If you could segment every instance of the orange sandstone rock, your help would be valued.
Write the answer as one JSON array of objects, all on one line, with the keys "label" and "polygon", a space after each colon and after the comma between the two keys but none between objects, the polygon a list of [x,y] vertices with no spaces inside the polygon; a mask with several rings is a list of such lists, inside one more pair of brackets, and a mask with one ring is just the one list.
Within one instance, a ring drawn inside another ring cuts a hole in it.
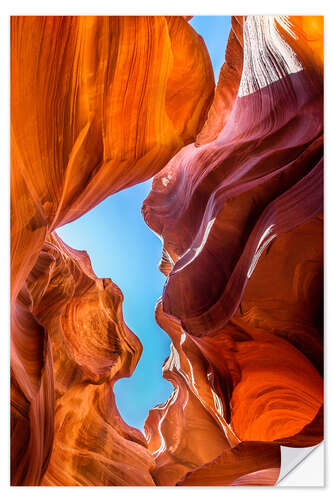
[{"label": "orange sandstone rock", "polygon": [[[12,323],[11,346],[12,394],[12,484],[39,484],[45,473],[52,449],[55,394],[66,390],[66,406],[60,413],[58,397],[56,403],[56,450],[45,478],[46,484],[81,484],[84,480],[96,484],[153,484],[149,471],[153,460],[147,452],[141,452],[143,437],[137,437],[138,444],[130,444],[133,461],[121,467],[115,463],[128,460],[111,449],[111,440],[115,445],[119,431],[124,437],[123,423],[119,424],[121,430],[109,435],[110,427],[118,417],[107,415],[116,373],[130,374],[141,352],[135,336],[123,333],[129,339],[120,345],[118,336],[125,328],[120,313],[120,292],[109,282],[99,280],[95,292],[86,292],[96,281],[84,257],[50,237],[54,229],[79,217],[112,193],[147,179],[160,170],[176,151],[193,140],[205,120],[214,89],[213,69],[203,41],[182,17],[36,17],[14,16],[11,20],[11,284]],[[77,434],[86,432],[88,423],[105,437],[102,448],[106,447],[104,469],[92,465],[89,479],[70,462],[64,468],[59,457],[73,452],[73,462],[87,453],[94,454],[94,464],[101,460],[101,449],[96,447],[96,438],[86,436],[86,442],[73,433],[64,435],[65,427],[76,429]],[[82,419],[71,414],[74,399],[81,409],[90,401],[92,407]],[[69,316],[59,322],[59,300]],[[77,297],[72,295],[76,279],[83,281],[76,289]],[[76,394],[78,384],[83,384],[80,398]],[[36,312],[37,304],[46,310]],[[105,320],[111,331],[105,331]]]},{"label": "orange sandstone rock", "polygon": [[[213,73],[205,45],[184,18],[13,17],[12,22],[12,300],[11,370],[12,436],[12,485],[272,485],[279,479],[280,445],[302,447],[318,444],[323,437],[322,320],[323,24],[321,17],[246,16],[233,18],[226,56],[212,105]],[[137,430],[126,425],[117,412],[112,387],[117,378],[131,375],[141,354],[141,344],[124,323],[121,312],[122,292],[109,280],[95,278],[87,254],[68,248],[52,230],[78,217],[112,193],[156,175],[151,192],[142,208],[146,222],[163,238],[161,269],[168,277],[155,317],[172,340],[170,356],[163,365],[163,374],[175,387],[169,401],[151,410],[145,425],[147,439]]]},{"label": "orange sandstone rock", "polygon": [[267,445],[262,443],[251,442],[247,443],[241,443],[235,447],[223,452],[214,460],[202,466],[187,474],[183,479],[177,483],[180,486],[270,486],[275,483],[278,478],[280,469],[280,451],[278,445]]},{"label": "orange sandstone rock", "polygon": [[[117,378],[130,376],[141,354],[142,347],[138,339],[125,325],[122,315],[122,295],[118,287],[109,279],[97,279],[91,268],[87,253],[73,250],[53,234],[46,240],[42,251],[17,300],[19,329],[16,333],[21,342],[17,349],[27,372],[23,381],[14,378],[12,425],[14,429],[12,440],[12,484],[75,485],[154,485],[150,472],[154,466],[154,461],[147,449],[145,439],[141,432],[128,426],[121,418],[116,407],[112,387]],[[20,443],[19,439],[30,435],[30,440]],[[17,403],[19,398],[24,401],[19,409]]]},{"label": "orange sandstone rock", "polygon": [[11,64],[12,224],[12,284],[14,297],[31,268],[45,237],[57,227],[79,217],[112,193],[147,179],[160,170],[178,149],[192,141],[204,122],[212,97],[214,86],[213,70],[206,48],[202,40],[182,17],[88,17],[30,17],[18,16],[11,19]]},{"label": "orange sandstone rock", "polygon": [[[143,215],[148,224],[164,240],[160,269],[168,276],[157,312],[158,321],[172,339],[171,354],[164,366],[165,376],[176,386],[173,395],[165,405],[152,410],[146,423],[150,447],[155,457],[157,466],[153,473],[158,484],[163,484],[166,476],[178,485],[219,485],[274,484],[278,478],[280,465],[279,445],[299,447],[311,446],[322,441],[323,367],[322,276],[323,136],[322,23],[320,19],[255,16],[246,16],[243,20],[234,18],[223,68],[208,118],[195,143],[184,147],[154,179],[152,189],[143,206]],[[199,434],[210,421],[212,413],[217,424],[214,431]],[[223,442],[215,458],[211,458],[216,442]],[[200,409],[194,406],[193,400],[201,405]]]}]

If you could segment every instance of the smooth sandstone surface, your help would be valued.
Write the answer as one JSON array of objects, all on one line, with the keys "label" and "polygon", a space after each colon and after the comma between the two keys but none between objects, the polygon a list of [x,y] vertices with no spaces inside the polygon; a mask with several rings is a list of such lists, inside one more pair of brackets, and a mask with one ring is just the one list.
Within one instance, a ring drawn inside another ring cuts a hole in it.
[{"label": "smooth sandstone surface", "polygon": [[[204,43],[183,17],[30,17],[18,16],[11,19],[11,282],[12,313],[11,355],[13,419],[12,484],[39,484],[44,475],[53,445],[54,425],[56,430],[55,440],[62,434],[65,444],[63,425],[54,418],[54,401],[57,390],[57,373],[52,354],[53,342],[34,312],[35,303],[45,294],[49,297],[48,313],[51,317],[56,297],[46,292],[51,282],[40,283],[38,270],[45,259],[52,268],[53,257],[44,251],[45,240],[51,237],[55,228],[76,219],[112,193],[147,179],[160,170],[176,151],[193,140],[203,124],[213,96],[214,86],[213,69]],[[79,365],[83,364],[93,378],[107,375],[113,380],[107,360],[108,351],[102,356],[97,322],[100,299],[91,301],[82,290],[77,290],[81,305],[71,320],[78,337],[72,334],[70,351]],[[62,465],[58,447],[45,478],[48,483],[95,484],[122,484],[152,481],[144,472],[135,479],[135,474],[96,472],[77,472],[68,464],[68,473]],[[107,415],[112,397],[108,384],[96,391],[90,391],[92,382],[83,377],[84,397],[77,399],[66,396],[67,410],[61,412],[67,426],[92,426],[100,418],[94,407],[99,397]],[[69,424],[75,400],[80,408],[89,404],[88,415],[76,415],[77,422]],[[66,300],[74,301],[67,293],[67,283],[60,270],[55,293],[65,293]],[[124,468],[137,467],[142,457],[132,461],[130,450],[128,459],[115,458]],[[96,464],[100,459],[96,435],[94,445],[83,444],[83,448],[91,446],[90,458]],[[137,341],[133,335],[127,347],[137,361],[138,352]],[[119,355],[122,348],[111,330],[108,335]],[[36,297],[26,290],[28,280],[35,282]],[[101,422],[100,436],[107,435],[111,424]],[[88,356],[86,338],[96,345]],[[120,330],[123,321],[117,316],[113,321]],[[111,301],[104,308],[113,310],[115,304]],[[66,453],[75,446],[69,441]],[[83,330],[78,325],[91,324]]]},{"label": "smooth sandstone surface", "polygon": [[161,169],[176,151],[193,140],[203,124],[213,96],[214,88],[213,71],[207,50],[201,38],[182,17],[68,17],[29,17],[20,16],[11,18],[11,78],[12,216],[12,267],[13,295],[17,292],[29,272],[45,238],[57,227],[76,219],[111,194],[149,178]]},{"label": "smooth sandstone surface", "polygon": [[[37,261],[17,299],[17,335],[21,334],[25,341],[20,352],[28,373],[25,378],[26,384],[12,392],[14,410],[12,416],[13,433],[12,468],[14,483],[53,485],[154,485],[150,473],[154,462],[146,447],[146,441],[141,432],[126,425],[117,411],[112,387],[117,378],[131,375],[139,359],[142,349],[141,343],[125,324],[122,315],[122,293],[110,279],[100,279],[94,276],[87,253],[74,250],[66,245],[55,234],[48,237]],[[19,450],[20,435],[30,425],[30,436],[26,450]],[[14,406],[18,397],[23,398],[30,388],[30,408],[27,400],[20,410]],[[31,336],[34,344],[23,337]]]},{"label": "smooth sandstone surface", "polygon": [[[11,485],[275,485],[280,473],[280,446],[309,447],[323,440],[323,275],[323,17],[234,16],[225,58],[215,90],[212,67],[204,42],[183,17],[16,17],[11,19],[11,272]],[[162,367],[163,374],[175,387],[168,401],[150,410],[145,425],[145,435],[125,423],[117,411],[112,387],[117,379],[131,375],[141,355],[141,343],[122,318],[122,291],[108,278],[96,278],[87,253],[71,249],[56,234],[54,229],[79,217],[111,194],[154,176],[152,189],[141,210],[147,223],[164,241],[160,269],[168,278],[156,311],[156,320],[171,338],[170,355]]]},{"label": "smooth sandstone surface", "polygon": [[[157,321],[172,338],[171,355],[164,365],[164,376],[174,384],[175,391],[167,403],[152,410],[146,422],[148,440],[157,464],[153,474],[159,484],[196,485],[273,485],[278,478],[280,463],[279,445],[299,447],[311,446],[322,441],[323,367],[322,270],[323,150],[322,19],[250,17],[233,19],[226,55],[207,120],[196,141],[180,150],[154,179],[152,189],[143,206],[143,215],[149,226],[162,237],[163,247],[160,269],[168,276],[157,312]],[[217,429],[211,430],[212,414]]]}]

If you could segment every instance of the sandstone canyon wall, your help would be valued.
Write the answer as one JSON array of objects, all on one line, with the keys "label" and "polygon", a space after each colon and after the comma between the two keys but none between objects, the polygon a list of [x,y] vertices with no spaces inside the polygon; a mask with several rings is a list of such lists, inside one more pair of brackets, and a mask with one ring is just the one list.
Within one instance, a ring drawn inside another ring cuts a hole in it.
[{"label": "sandstone canyon wall", "polygon": [[[323,20],[319,17],[234,16],[225,59],[215,91],[212,67],[205,44],[183,17],[20,17],[11,19],[11,485],[273,485],[280,472],[280,445],[298,447],[315,445],[323,439],[322,201],[323,153]],[[142,208],[144,220],[164,241],[160,270],[168,277],[156,311],[156,320],[171,338],[170,356],[163,365],[163,374],[175,387],[168,401],[151,410],[145,424],[146,436],[123,421],[114,402],[113,385],[118,378],[132,375],[141,353],[141,343],[122,318],[122,291],[109,279],[96,278],[87,254],[67,247],[55,233],[56,228],[77,218],[111,194],[154,176],[152,189]]]}]

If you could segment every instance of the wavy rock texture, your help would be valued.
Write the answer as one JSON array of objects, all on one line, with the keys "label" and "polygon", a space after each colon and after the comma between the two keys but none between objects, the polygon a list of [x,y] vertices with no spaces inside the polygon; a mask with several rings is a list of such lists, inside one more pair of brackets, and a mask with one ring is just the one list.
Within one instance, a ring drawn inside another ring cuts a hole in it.
[{"label": "wavy rock texture", "polygon": [[[84,257],[66,249],[59,241],[47,240],[55,228],[76,219],[112,193],[147,179],[160,170],[176,151],[193,140],[203,124],[213,96],[214,82],[212,66],[204,43],[183,17],[18,17],[11,18],[11,273],[12,319],[11,348],[12,395],[12,484],[39,484],[45,473],[52,447],[55,420],[55,452],[43,481],[48,484],[153,484],[149,471],[153,459],[141,449],[144,438],[120,422],[118,431],[111,429],[120,419],[113,407],[112,385],[116,373],[130,374],[139,356],[138,342],[133,335],[121,344],[115,333],[125,329],[120,313],[120,292],[105,280],[105,292],[99,279],[95,292],[86,294],[86,285],[96,281]],[[72,324],[65,327],[61,307],[65,308]],[[41,321],[35,305],[43,304],[45,315]],[[77,277],[83,286],[71,294]],[[109,333],[101,324],[109,316]],[[82,409],[82,414],[73,414],[73,406]],[[57,257],[51,243],[59,247]],[[124,442],[128,433],[131,443]],[[65,262],[63,270],[60,264],[62,258]]]},{"label": "wavy rock texture", "polygon": [[30,271],[44,240],[54,229],[79,217],[111,194],[149,178],[163,167],[173,154],[185,144],[190,143],[202,126],[213,96],[214,82],[212,66],[204,42],[182,17],[143,17],[30,17],[18,16],[11,19],[11,56],[12,182],[12,267],[13,295],[19,290]]},{"label": "wavy rock texture", "polygon": [[[11,36],[12,125],[11,226],[12,287],[11,378],[11,483],[24,485],[273,485],[280,473],[280,445],[306,448],[323,440],[322,315],[323,20],[319,17],[240,16],[233,18],[225,60],[215,92],[212,67],[204,43],[183,17],[13,17]],[[163,367],[163,374],[175,387],[169,401],[151,410],[145,424],[146,437],[122,421],[115,404],[112,384],[133,372],[141,353],[141,343],[123,322],[121,290],[110,280],[95,277],[87,254],[67,247],[53,230],[80,216],[109,195],[157,174],[142,211],[146,222],[164,240],[160,268],[168,277],[156,311],[157,322],[171,337],[171,352]]]},{"label": "wavy rock texture", "polygon": [[199,485],[231,485],[274,484],[278,478],[280,465],[279,444],[297,447],[312,446],[323,438],[322,421],[323,388],[322,381],[322,213],[323,135],[322,42],[322,18],[298,18],[247,16],[233,19],[224,65],[207,120],[195,143],[184,147],[154,179],[152,190],[143,205],[143,215],[149,226],[162,237],[163,249],[160,269],[168,276],[156,319],[172,338],[171,354],[164,366],[164,376],[173,383],[175,390],[167,403],[150,411],[145,427],[157,466],[153,473],[157,484]]},{"label": "wavy rock texture", "polygon": [[[14,409],[12,417],[13,433],[12,438],[13,484],[37,484],[43,475],[42,485],[154,485],[150,472],[155,462],[147,449],[146,441],[141,432],[125,424],[117,411],[113,393],[113,384],[118,378],[131,376],[142,351],[141,343],[125,324],[122,315],[122,293],[110,279],[98,279],[93,273],[87,253],[70,249],[54,234],[48,237],[37,261],[18,297],[17,328],[22,335],[29,335],[34,344],[26,338],[22,348],[27,360],[30,375],[25,377],[26,385],[21,388],[16,387],[13,393]],[[19,450],[20,436],[26,433],[30,422],[30,436],[26,450]],[[19,397],[24,401],[18,409],[16,402]],[[23,348],[30,345],[32,349],[28,352]],[[39,350],[39,357],[30,353]],[[38,412],[32,407],[38,403]],[[29,408],[28,397],[32,400]],[[29,388],[32,394],[26,394]]]}]

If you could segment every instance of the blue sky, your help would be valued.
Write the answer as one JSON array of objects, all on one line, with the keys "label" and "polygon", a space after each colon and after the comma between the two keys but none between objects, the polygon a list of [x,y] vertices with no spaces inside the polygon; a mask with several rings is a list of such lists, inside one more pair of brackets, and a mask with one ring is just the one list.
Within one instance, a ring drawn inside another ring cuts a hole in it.
[{"label": "blue sky", "polygon": [[231,20],[230,16],[194,16],[190,21],[190,23],[195,30],[202,36],[206,44],[212,63],[216,82],[217,82],[220,70],[225,58],[225,50],[231,26]]},{"label": "blue sky", "polygon": [[[150,191],[151,179],[111,196],[79,219],[58,229],[57,233],[72,248],[88,251],[95,274],[99,277],[110,277],[122,290],[124,297],[123,310],[125,322],[140,339],[143,345],[143,352],[134,374],[129,378],[122,379],[116,382],[115,387],[116,402],[121,415],[128,424],[143,430],[143,424],[150,408],[165,401],[172,392],[172,385],[162,378],[161,368],[170,351],[170,340],[166,333],[155,323],[154,310],[157,299],[161,296],[165,278],[157,267],[161,254],[161,242],[143,221],[141,214],[142,203]],[[189,22],[204,39],[211,57],[216,80],[224,58],[225,49],[230,28],[230,17],[222,16],[197,16]]]}]

